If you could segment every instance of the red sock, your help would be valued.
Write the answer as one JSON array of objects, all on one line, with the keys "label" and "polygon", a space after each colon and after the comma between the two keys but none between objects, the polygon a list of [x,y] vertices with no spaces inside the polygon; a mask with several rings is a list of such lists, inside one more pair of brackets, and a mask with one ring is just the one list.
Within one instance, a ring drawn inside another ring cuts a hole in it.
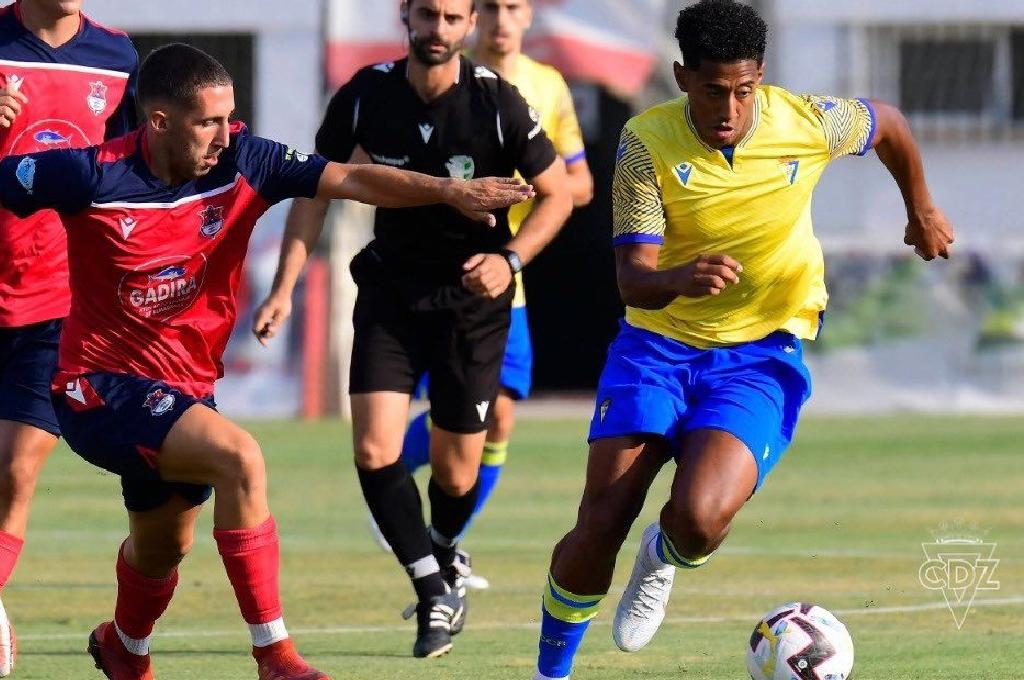
[{"label": "red sock", "polygon": [[169,604],[178,581],[178,570],[164,578],[153,578],[142,575],[125,561],[123,543],[118,555],[116,570],[118,586],[115,614],[115,622],[122,632],[130,638],[141,641],[152,634],[155,623],[164,612]]},{"label": "red sock", "polygon": [[234,589],[243,619],[249,624],[269,623],[283,616],[279,593],[279,541],[274,520],[271,516],[261,525],[248,529],[222,530],[215,529],[213,533],[229,579]]},{"label": "red sock", "polygon": [[0,588],[5,586],[15,567],[24,544],[24,540],[20,539],[9,533],[0,531]]}]

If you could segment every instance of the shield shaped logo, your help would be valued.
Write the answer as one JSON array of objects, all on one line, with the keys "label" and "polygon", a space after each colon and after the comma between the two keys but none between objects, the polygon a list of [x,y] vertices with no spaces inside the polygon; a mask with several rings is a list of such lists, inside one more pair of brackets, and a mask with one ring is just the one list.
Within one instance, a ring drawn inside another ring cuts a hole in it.
[{"label": "shield shaped logo", "polygon": [[446,168],[452,178],[459,179],[468,180],[473,178],[475,173],[475,163],[472,157],[461,155],[456,155],[451,158],[446,165]]},{"label": "shield shaped logo", "polygon": [[224,227],[223,206],[212,206],[207,207],[199,213],[202,223],[200,229],[200,233],[205,237],[212,238],[218,234]]},{"label": "shield shaped logo", "polygon": [[89,83],[90,91],[87,97],[87,104],[89,108],[95,115],[99,115],[103,113],[107,106],[107,86],[101,81]]}]

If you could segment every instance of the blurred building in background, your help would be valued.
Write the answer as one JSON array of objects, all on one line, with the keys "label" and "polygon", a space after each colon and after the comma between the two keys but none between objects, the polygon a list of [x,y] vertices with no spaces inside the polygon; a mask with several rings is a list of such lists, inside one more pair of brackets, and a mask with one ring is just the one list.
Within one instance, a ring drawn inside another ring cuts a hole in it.
[{"label": "blurred building in background", "polygon": [[[901,196],[876,159],[841,159],[826,174],[816,196],[814,222],[827,254],[832,300],[822,338],[810,349],[817,393],[811,407],[819,410],[960,409],[1024,411],[1024,219],[1017,208],[1018,160],[1024,150],[1024,0],[848,0],[756,0],[772,29],[766,79],[796,91],[872,97],[895,103],[907,113],[922,144],[935,197],[958,227],[957,258],[948,264],[924,267],[901,245],[905,220]],[[555,243],[527,270],[538,389],[578,392],[592,389],[621,308],[615,287],[610,238],[610,184],[618,135],[624,121],[638,109],[677,94],[670,67],[679,56],[672,34],[681,3],[664,0],[534,0],[538,16],[528,41],[528,52],[563,69],[573,88],[597,186],[594,203],[576,214]],[[235,74],[239,115],[261,134],[309,149],[327,97],[361,65],[396,58],[405,53],[397,0],[294,0],[179,0],[169,3],[87,0],[85,10],[99,20],[129,30],[142,53],[167,39],[188,41],[220,57]],[[291,332],[270,350],[259,347],[248,334],[249,312],[242,310],[218,397],[225,410],[242,415],[292,415],[305,403],[307,413],[338,410],[346,386],[348,317],[353,293],[347,274],[348,259],[368,239],[372,211],[347,204],[334,209],[322,254],[332,276],[318,276],[298,305]],[[281,205],[262,221],[253,240],[244,296],[251,304],[263,297],[273,273],[285,208]],[[330,324],[315,323],[330,309]]]}]

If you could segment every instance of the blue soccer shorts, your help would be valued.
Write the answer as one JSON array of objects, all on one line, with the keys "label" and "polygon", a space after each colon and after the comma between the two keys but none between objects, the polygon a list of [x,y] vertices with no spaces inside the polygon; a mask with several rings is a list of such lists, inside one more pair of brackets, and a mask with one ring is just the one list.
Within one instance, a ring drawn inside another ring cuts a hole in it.
[{"label": "blue soccer shorts", "polygon": [[509,392],[513,399],[518,400],[526,399],[529,395],[532,384],[533,351],[528,321],[527,310],[526,306],[512,307],[509,334],[500,375],[500,385]]},{"label": "blue soccer shorts", "polygon": [[50,383],[56,368],[61,325],[61,320],[53,320],[21,327],[0,328],[0,419],[24,423],[58,436],[60,431],[50,397]]},{"label": "blue soccer shorts", "polygon": [[632,327],[623,321],[618,335],[609,348],[608,357],[599,382],[589,440],[643,434],[664,436],[678,456],[686,433],[706,429],[726,431],[745,443],[758,467],[758,488],[780,459],[792,441],[801,408],[811,394],[811,378],[803,361],[801,341],[787,332],[776,332],[759,341],[712,349],[696,348],[653,332]]},{"label": "blue soccer shorts", "polygon": [[160,507],[176,493],[194,505],[203,504],[212,494],[212,486],[163,481],[157,469],[157,454],[177,420],[193,405],[201,403],[212,409],[216,408],[213,398],[201,399],[187,395],[162,382],[134,376],[96,373],[69,379],[52,393],[54,408],[64,437],[71,449],[89,463],[120,476],[125,508],[133,512],[145,512]]}]

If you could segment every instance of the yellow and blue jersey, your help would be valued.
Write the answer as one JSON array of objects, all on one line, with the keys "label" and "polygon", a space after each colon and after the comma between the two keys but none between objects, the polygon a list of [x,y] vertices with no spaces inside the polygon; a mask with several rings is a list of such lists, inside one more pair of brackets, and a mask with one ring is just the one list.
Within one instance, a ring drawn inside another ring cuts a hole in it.
[{"label": "yellow and blue jersey", "polygon": [[[585,159],[584,143],[569,88],[561,74],[554,68],[536,61],[524,55],[519,55],[514,73],[508,74],[507,80],[517,87],[523,97],[536,113],[538,121],[567,165]],[[532,208],[532,200],[513,206],[509,212],[509,226],[514,236]],[[517,307],[525,305],[525,294],[521,273],[517,278],[517,292],[512,306]]]},{"label": "yellow and blue jersey", "polygon": [[660,243],[659,270],[684,265],[703,253],[729,254],[743,266],[739,284],[727,288],[717,297],[677,298],[662,310],[626,309],[627,323],[702,349],[759,340],[780,329],[803,339],[814,339],[827,301],[821,245],[812,232],[811,195],[828,163],[842,154],[866,155],[874,143],[875,113],[867,100],[793,94],[779,87],[763,86],[757,89],[751,129],[732,151],[732,159],[702,141],[690,117],[686,95],[654,107],[628,121],[622,133],[613,188],[613,244]]}]

